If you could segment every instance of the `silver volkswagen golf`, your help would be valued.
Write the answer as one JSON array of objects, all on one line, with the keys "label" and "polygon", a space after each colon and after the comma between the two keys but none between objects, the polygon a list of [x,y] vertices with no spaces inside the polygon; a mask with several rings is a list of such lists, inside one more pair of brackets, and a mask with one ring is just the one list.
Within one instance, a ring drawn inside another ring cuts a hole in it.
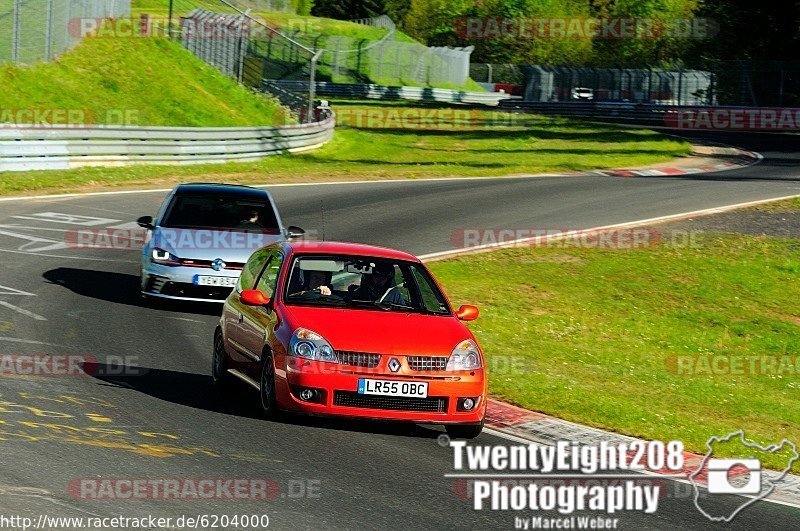
[{"label": "silver volkswagen golf", "polygon": [[266,245],[287,239],[301,237],[305,232],[297,227],[284,227],[272,197],[267,191],[239,185],[211,184],[184,184],[176,187],[167,197],[155,219],[150,216],[140,217],[136,222],[147,231],[141,259],[141,291],[143,298],[153,298],[223,302],[234,287],[244,265],[253,252]]}]

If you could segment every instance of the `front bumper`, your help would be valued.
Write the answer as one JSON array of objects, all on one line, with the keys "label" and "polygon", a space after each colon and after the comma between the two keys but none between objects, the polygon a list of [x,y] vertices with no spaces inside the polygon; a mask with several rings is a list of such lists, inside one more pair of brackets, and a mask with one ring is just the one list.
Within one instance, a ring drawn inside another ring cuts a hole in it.
[{"label": "front bumper", "polygon": [[[337,364],[311,361],[288,356],[284,378],[278,381],[278,404],[281,409],[310,414],[437,424],[478,424],[484,419],[486,407],[486,382],[484,370],[451,372],[437,371],[428,373],[400,373],[341,366]],[[357,394],[358,382],[361,378],[428,383],[428,399],[417,399]],[[468,398],[477,399],[477,404],[469,411],[459,411],[459,399]],[[298,396],[301,389],[313,389],[319,392],[314,401],[305,401]]]},{"label": "front bumper", "polygon": [[212,269],[180,266],[172,267],[149,263],[141,271],[141,291],[144,295],[161,298],[191,301],[197,301],[224,302],[234,288],[218,286],[201,286],[193,284],[196,276],[210,276],[238,278],[241,272],[237,270],[225,270],[217,272]]}]

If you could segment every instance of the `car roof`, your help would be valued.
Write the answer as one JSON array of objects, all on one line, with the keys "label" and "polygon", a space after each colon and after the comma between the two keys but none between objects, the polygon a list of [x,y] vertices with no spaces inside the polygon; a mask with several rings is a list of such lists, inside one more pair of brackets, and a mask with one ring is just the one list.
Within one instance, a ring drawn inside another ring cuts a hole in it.
[{"label": "car roof", "polygon": [[242,185],[216,183],[190,183],[178,185],[175,189],[175,195],[213,195],[219,197],[225,197],[263,200],[271,195],[266,190],[258,189]]},{"label": "car roof", "polygon": [[284,242],[284,246],[294,254],[329,254],[362,256],[417,262],[421,261],[418,258],[411,254],[401,251],[384,247],[362,244],[342,242],[331,242],[311,241],[305,240],[303,241],[294,241]]}]

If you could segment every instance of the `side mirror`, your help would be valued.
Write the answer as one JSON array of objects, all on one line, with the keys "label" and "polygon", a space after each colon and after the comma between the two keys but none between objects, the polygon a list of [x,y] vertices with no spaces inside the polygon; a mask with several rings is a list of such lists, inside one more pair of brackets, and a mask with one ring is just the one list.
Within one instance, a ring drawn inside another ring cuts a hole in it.
[{"label": "side mirror", "polygon": [[268,297],[262,292],[258,290],[243,290],[240,297],[242,303],[249,306],[260,307],[267,306],[270,302],[270,298]]},{"label": "side mirror", "polygon": [[477,307],[469,305],[462,305],[456,313],[456,317],[460,320],[465,321],[473,321],[477,319],[479,315],[479,310]]},{"label": "side mirror", "polygon": [[305,235],[305,230],[299,227],[295,226],[290,226],[288,227],[287,228],[287,234],[289,238],[299,238]]},{"label": "side mirror", "polygon": [[153,220],[152,216],[143,216],[137,219],[137,224],[141,227],[149,230],[154,228],[153,224]]}]

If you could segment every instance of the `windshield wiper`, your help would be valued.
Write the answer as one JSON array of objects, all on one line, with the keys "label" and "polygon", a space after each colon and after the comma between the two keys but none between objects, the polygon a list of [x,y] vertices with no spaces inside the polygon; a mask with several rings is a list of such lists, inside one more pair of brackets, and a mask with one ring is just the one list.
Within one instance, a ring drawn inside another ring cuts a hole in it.
[{"label": "windshield wiper", "polygon": [[415,307],[391,302],[375,302],[376,306],[382,309],[388,310],[395,309],[401,309],[415,311],[419,311],[420,309]]},{"label": "windshield wiper", "polygon": [[352,303],[374,306],[381,309],[386,311],[390,311],[393,309],[409,310],[409,311],[426,313],[428,311],[422,309],[407,305],[385,301],[381,302],[382,301],[354,300],[349,301]]},{"label": "windshield wiper", "polygon": [[345,306],[346,302],[337,296],[329,296],[321,295],[317,297],[305,297],[299,296],[293,297],[291,296],[287,297],[286,301],[292,303],[297,303],[313,305],[319,302],[323,302],[339,306]]}]

